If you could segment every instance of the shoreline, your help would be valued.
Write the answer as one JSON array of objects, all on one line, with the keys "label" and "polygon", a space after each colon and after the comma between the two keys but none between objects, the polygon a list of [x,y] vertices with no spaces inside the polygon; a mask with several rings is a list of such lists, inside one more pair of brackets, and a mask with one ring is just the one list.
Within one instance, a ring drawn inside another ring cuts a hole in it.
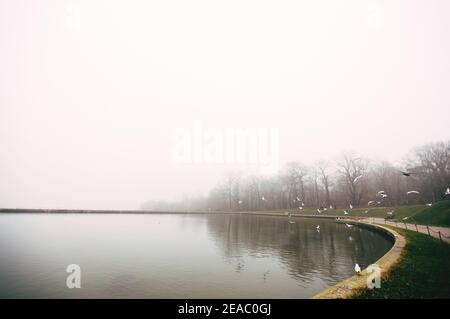
[{"label": "shoreline", "polygon": [[[33,209],[17,208],[13,209],[5,208],[0,208],[0,214],[102,214],[127,214],[131,215],[144,214],[235,214],[248,215],[271,216],[290,218],[285,213],[279,212],[250,211],[238,212],[210,211],[198,211],[192,212],[170,211],[128,210],[96,210],[74,209]],[[405,238],[393,230],[380,225],[367,222],[359,221],[357,216],[353,216],[344,218],[340,216],[301,214],[291,214],[291,218],[302,217],[300,218],[334,219],[336,222],[354,224],[360,227],[369,228],[388,236],[393,240],[393,244],[390,250],[385,253],[381,258],[373,263],[381,267],[382,275],[391,269],[394,265],[398,263],[406,243]],[[311,297],[313,299],[342,299],[349,298],[358,290],[367,287],[366,280],[369,275],[367,268],[362,270],[360,275],[354,275]]]}]

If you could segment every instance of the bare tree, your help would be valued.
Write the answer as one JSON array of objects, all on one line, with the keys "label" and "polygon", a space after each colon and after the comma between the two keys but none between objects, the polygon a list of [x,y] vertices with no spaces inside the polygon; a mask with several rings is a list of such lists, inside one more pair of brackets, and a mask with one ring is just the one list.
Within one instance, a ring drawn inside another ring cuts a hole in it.
[{"label": "bare tree", "polygon": [[364,175],[367,170],[368,164],[366,160],[358,156],[354,153],[344,153],[341,158],[337,163],[338,167],[338,171],[341,175],[343,179],[343,183],[346,188],[349,202],[354,206],[359,206],[364,193],[363,180]]}]

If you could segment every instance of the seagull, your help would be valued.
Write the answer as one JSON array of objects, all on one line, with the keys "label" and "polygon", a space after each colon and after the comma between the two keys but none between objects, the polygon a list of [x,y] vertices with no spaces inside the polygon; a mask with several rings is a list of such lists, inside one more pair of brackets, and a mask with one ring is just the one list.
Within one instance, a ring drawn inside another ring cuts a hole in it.
[{"label": "seagull", "polygon": [[301,201],[298,196],[296,197],[297,201]]},{"label": "seagull", "polygon": [[403,220],[406,220],[410,217],[404,217]]},{"label": "seagull", "polygon": [[295,222],[293,221],[289,221],[290,224],[295,224]]},{"label": "seagull", "polygon": [[428,203],[425,205],[431,207],[432,205],[432,203]]},{"label": "seagull", "polygon": [[348,237],[349,241],[353,241],[353,237],[351,236]]},{"label": "seagull", "polygon": [[368,212],[368,210],[366,210],[362,213],[367,214]]},{"label": "seagull", "polygon": [[300,206],[299,209],[302,210],[304,208]]},{"label": "seagull", "polygon": [[261,199],[264,201],[266,200],[264,196],[263,195]]},{"label": "seagull", "polygon": [[344,214],[347,215],[348,215],[348,213],[345,209],[344,211]]},{"label": "seagull", "polygon": [[325,207],[322,209],[325,211],[327,211],[327,208]]},{"label": "seagull", "polygon": [[351,204],[349,205],[350,209],[353,209],[353,205]]},{"label": "seagull", "polygon": [[385,194],[385,191],[380,191],[376,193],[378,194],[377,195]]},{"label": "seagull", "polygon": [[372,200],[368,202],[368,206],[369,206],[375,202],[375,201]]},{"label": "seagull", "polygon": [[346,224],[348,223],[344,224],[349,228],[350,228],[354,225]]},{"label": "seagull", "polygon": [[362,273],[361,272],[361,269],[359,265],[357,264],[356,263],[354,270],[355,268],[355,272],[358,274]]},{"label": "seagull", "polygon": [[409,172],[399,171],[402,175],[410,177],[409,176],[412,174]]},{"label": "seagull", "polygon": [[389,196],[383,193],[382,195],[381,193],[381,197],[384,198],[388,197]]},{"label": "seagull", "polygon": [[302,204],[300,205],[304,206],[306,205],[302,202]]},{"label": "seagull", "polygon": [[360,175],[356,177],[353,181],[355,183],[361,178],[364,176],[362,175]]},{"label": "seagull", "polygon": [[450,188],[447,188],[447,189],[444,195],[447,196],[445,195],[450,195]]},{"label": "seagull", "polygon": [[[331,204],[329,208],[332,209],[333,209],[333,206]],[[450,188],[449,190],[449,195],[450,193]]]},{"label": "seagull", "polygon": [[240,201],[239,199],[238,204],[242,204],[243,203],[241,199]]},{"label": "seagull", "polygon": [[391,212],[387,212],[387,215],[392,215],[393,213],[393,211],[389,211]]},{"label": "seagull", "polygon": [[419,192],[417,191],[409,191],[406,193],[407,195],[412,194],[419,194]]},{"label": "seagull", "polygon": [[320,229],[320,225],[317,225],[316,229],[319,231]]},{"label": "seagull", "polygon": [[319,213],[323,213],[322,212],[320,209],[317,209],[318,214]]}]

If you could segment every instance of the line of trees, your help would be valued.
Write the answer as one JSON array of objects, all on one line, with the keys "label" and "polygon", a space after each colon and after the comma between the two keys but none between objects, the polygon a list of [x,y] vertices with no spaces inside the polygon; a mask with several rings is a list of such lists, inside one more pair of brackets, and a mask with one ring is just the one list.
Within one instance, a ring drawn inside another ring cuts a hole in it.
[{"label": "line of trees", "polygon": [[[288,162],[275,176],[266,177],[258,176],[245,176],[239,173],[230,173],[210,191],[207,197],[189,198],[177,203],[156,202],[150,207],[148,202],[142,208],[150,209],[173,210],[248,211],[278,209],[291,209],[303,207],[328,208],[364,207],[371,206],[389,206],[435,202],[445,197],[445,193],[450,184],[450,141],[443,141],[424,145],[413,149],[404,160],[404,164],[400,167],[385,161],[374,162],[356,153],[345,153],[332,161],[321,160],[312,165],[306,165],[299,161]],[[410,191],[418,191],[412,193],[406,194]]]}]

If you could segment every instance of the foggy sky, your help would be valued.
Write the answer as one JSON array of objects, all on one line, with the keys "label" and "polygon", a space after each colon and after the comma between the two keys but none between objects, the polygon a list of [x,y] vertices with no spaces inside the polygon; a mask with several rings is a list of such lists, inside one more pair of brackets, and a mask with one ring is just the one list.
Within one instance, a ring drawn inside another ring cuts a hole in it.
[{"label": "foggy sky", "polygon": [[[273,128],[279,131],[279,161],[301,160],[308,164],[318,159],[332,159],[344,150],[354,150],[374,159],[384,159],[396,162],[413,147],[425,143],[449,138],[450,98],[450,1],[264,1],[259,0],[77,1],[16,1],[0,0],[0,207],[85,208],[137,208],[144,200],[175,199],[186,193],[204,193],[228,170],[236,168],[235,164],[177,163],[172,158],[174,132],[179,128],[192,130],[197,123],[220,131],[229,128]],[[245,171],[249,167],[237,165]]]}]

